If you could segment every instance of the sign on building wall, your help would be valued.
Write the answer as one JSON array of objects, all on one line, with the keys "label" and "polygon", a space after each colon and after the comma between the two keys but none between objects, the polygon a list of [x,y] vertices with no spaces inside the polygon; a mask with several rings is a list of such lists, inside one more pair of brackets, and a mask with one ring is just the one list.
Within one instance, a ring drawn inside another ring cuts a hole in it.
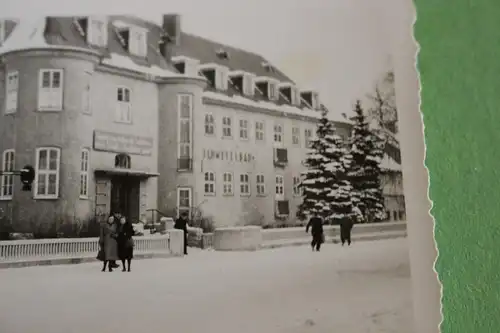
[{"label": "sign on building wall", "polygon": [[227,150],[203,149],[203,160],[215,160],[232,161],[244,163],[250,163],[254,161],[255,157],[253,154],[249,153],[235,151]]},{"label": "sign on building wall", "polygon": [[93,146],[94,150],[121,153],[126,153],[136,155],[143,155],[148,156],[152,154],[153,146],[153,138],[149,137],[144,137],[126,134],[123,134],[94,130]]}]

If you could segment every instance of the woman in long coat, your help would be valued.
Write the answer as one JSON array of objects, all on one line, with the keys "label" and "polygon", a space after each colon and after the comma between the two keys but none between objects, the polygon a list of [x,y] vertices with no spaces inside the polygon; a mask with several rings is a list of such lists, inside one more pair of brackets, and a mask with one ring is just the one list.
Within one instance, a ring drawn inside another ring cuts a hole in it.
[{"label": "woman in long coat", "polygon": [[106,269],[106,266],[108,266],[109,273],[113,271],[110,261],[118,260],[118,256],[117,235],[117,227],[114,221],[114,217],[110,216],[107,221],[101,225],[99,243],[103,254],[102,258],[103,262],[103,267],[102,269],[103,273]]},{"label": "woman in long coat", "polygon": [[[125,219],[125,217],[120,217],[120,223],[118,227],[118,235],[117,239],[118,245],[118,256],[122,263],[122,272],[128,271],[129,273],[131,270],[131,262],[133,258],[134,241],[132,237],[135,233],[132,224]],[[125,262],[129,263],[128,264],[128,269],[126,269]]]}]

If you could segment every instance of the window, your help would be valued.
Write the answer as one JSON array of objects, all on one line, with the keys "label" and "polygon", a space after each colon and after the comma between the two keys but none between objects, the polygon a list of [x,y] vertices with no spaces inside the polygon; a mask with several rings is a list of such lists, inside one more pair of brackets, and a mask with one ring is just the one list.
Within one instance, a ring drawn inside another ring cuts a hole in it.
[{"label": "window", "polygon": [[122,154],[117,154],[115,157],[115,167],[117,168],[130,169],[131,167],[131,158],[129,155],[121,153]]},{"label": "window", "polygon": [[35,199],[54,199],[58,198],[59,190],[60,154],[60,149],[56,148],[38,148],[36,151],[36,165],[35,172],[36,170],[35,183]]},{"label": "window", "polygon": [[270,100],[277,100],[278,98],[278,83],[276,82],[270,81],[268,84],[268,95]]},{"label": "window", "polygon": [[255,91],[254,82],[255,75],[249,73],[245,73],[243,76],[243,91],[244,95],[251,96],[253,96]]},{"label": "window", "polygon": [[223,175],[223,195],[233,195],[233,174],[229,172],[225,172]]},{"label": "window", "polygon": [[146,57],[147,53],[147,34],[146,30],[132,28],[129,32],[129,52],[140,57]]},{"label": "window", "polygon": [[301,196],[302,192],[300,186],[301,180],[300,182],[300,177],[296,176],[294,177],[293,178],[293,192],[295,196]]},{"label": "window", "polygon": [[116,112],[115,121],[121,123],[131,123],[132,121],[130,94],[130,89],[123,87],[117,87],[117,105]]},{"label": "window", "polygon": [[88,198],[89,176],[89,149],[82,149],[81,154],[80,178],[80,198]]},{"label": "window", "polygon": [[187,211],[189,215],[192,205],[191,203],[192,199],[192,189],[188,187],[181,187],[177,188],[177,213],[180,217],[181,212],[182,213]]},{"label": "window", "polygon": [[18,99],[19,79],[19,75],[17,71],[7,72],[6,81],[6,85],[5,114],[11,114],[16,112],[18,107]]},{"label": "window", "polygon": [[225,137],[232,137],[232,121],[231,117],[227,116],[226,116],[222,118],[222,128],[223,131],[222,136]]},{"label": "window", "polygon": [[206,114],[205,117],[205,134],[208,135],[214,135],[215,133],[215,123],[214,116],[211,114]]},{"label": "window", "polygon": [[200,69],[200,73],[207,79],[209,86],[216,89],[216,90],[225,91],[228,89],[229,77],[229,69],[224,66],[215,65],[211,64],[203,67],[203,64]]},{"label": "window", "polygon": [[257,195],[263,196],[264,194],[265,196],[265,185],[264,176],[263,174],[260,174],[256,175],[256,185]]},{"label": "window", "polygon": [[[1,175],[0,192],[0,199],[11,199],[13,195],[14,175]],[[15,167],[15,151],[12,149],[8,149],[3,152],[2,161],[2,171],[7,172],[13,172]]]},{"label": "window", "polygon": [[274,127],[274,142],[278,143],[282,143],[283,139],[283,128],[281,124],[275,124]]},{"label": "window", "polygon": [[276,190],[275,188],[276,196],[279,197],[283,197],[284,195],[284,177],[280,175],[277,175],[275,180],[276,182]]},{"label": "window", "polygon": [[292,130],[292,143],[295,145],[299,145],[300,143],[300,128],[296,127],[293,127]]},{"label": "window", "polygon": [[82,93],[82,110],[84,114],[90,114],[92,113],[91,102],[91,85],[92,73],[88,72],[84,72],[84,76],[85,84]]},{"label": "window", "polygon": [[248,120],[244,119],[240,119],[239,121],[240,133],[240,138],[246,140],[248,140],[248,130],[249,124]]},{"label": "window", "polygon": [[255,124],[255,137],[257,141],[263,141],[265,137],[265,135],[264,122],[257,121]]},{"label": "window", "polygon": [[174,66],[179,72],[179,73],[190,76],[199,76],[199,64],[200,64],[199,60],[194,59],[182,56],[174,56],[176,57],[172,57],[172,61],[174,65]]},{"label": "window", "polygon": [[38,111],[61,111],[63,108],[63,70],[57,69],[48,69],[46,70],[40,70],[39,75],[38,107]]},{"label": "window", "polygon": [[215,195],[215,174],[212,172],[205,172],[204,177],[204,189],[205,195]]},{"label": "window", "polygon": [[191,170],[192,146],[192,126],[193,104],[193,95],[189,94],[179,94],[178,97],[178,155],[179,161],[186,161],[179,164],[181,166],[181,170]]},{"label": "window", "polygon": [[306,148],[310,148],[311,146],[312,130],[310,129],[305,129],[304,134],[304,143]]},{"label": "window", "polygon": [[250,188],[249,175],[247,174],[240,174],[240,195],[245,196],[249,196],[250,194]]},{"label": "window", "polygon": [[89,21],[90,21],[89,27],[88,29],[87,40],[89,44],[92,44],[97,46],[104,47],[107,45],[108,29],[107,24],[107,20],[104,18],[91,17]]}]

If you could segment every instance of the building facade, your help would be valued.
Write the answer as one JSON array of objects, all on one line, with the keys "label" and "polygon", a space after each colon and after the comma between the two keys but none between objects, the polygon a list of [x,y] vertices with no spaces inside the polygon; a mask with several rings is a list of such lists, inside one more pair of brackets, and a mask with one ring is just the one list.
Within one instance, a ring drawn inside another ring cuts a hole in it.
[{"label": "building facade", "polygon": [[[23,192],[16,176],[5,175],[0,178],[0,207],[20,231],[56,219],[82,220],[119,211],[133,221],[149,221],[154,209],[172,216],[180,211],[196,211],[213,219],[216,226],[253,224],[294,223],[296,208],[300,201],[300,193],[297,187],[309,140],[314,136],[316,124],[323,107],[316,91],[302,89],[262,56],[181,32],[179,15],[164,15],[162,26],[129,16],[87,17],[48,17],[18,21],[0,20],[0,151],[3,171],[19,170],[26,165],[32,165],[36,172],[32,192]],[[333,119],[341,136],[349,136],[350,126],[344,118]]]}]

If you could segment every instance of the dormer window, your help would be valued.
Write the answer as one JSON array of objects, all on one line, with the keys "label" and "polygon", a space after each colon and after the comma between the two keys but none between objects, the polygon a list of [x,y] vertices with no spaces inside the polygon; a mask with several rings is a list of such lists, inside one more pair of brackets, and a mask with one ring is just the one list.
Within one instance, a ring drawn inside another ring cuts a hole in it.
[{"label": "dormer window", "polygon": [[198,74],[199,61],[195,59],[183,56],[172,57],[172,63],[179,73],[190,76],[197,76]]},{"label": "dormer window", "polygon": [[199,67],[199,71],[208,81],[210,87],[222,91],[226,91],[228,88],[228,74],[229,70],[227,67],[215,64],[204,64]]},{"label": "dormer window", "polygon": [[298,88],[293,85],[292,83],[287,82],[285,83],[281,83],[279,86],[279,91],[281,95],[281,96],[285,98],[286,102],[290,103],[291,105],[300,106],[300,94]]},{"label": "dormer window", "polygon": [[87,17],[78,19],[78,26],[80,31],[86,34],[86,39],[88,44],[100,47],[106,47],[108,39],[108,31],[107,18],[105,17],[89,16],[91,17]]},{"label": "dormer window", "polygon": [[123,47],[132,54],[141,57],[147,57],[147,30],[141,27],[133,26],[124,22],[120,21],[114,21],[113,24],[119,40]]},{"label": "dormer window", "polygon": [[320,106],[318,93],[314,91],[302,91],[300,94],[301,100],[305,103],[307,107],[315,110],[319,109],[319,105]]},{"label": "dormer window", "polygon": [[258,78],[256,79],[255,80],[255,85],[256,89],[260,91],[266,99],[273,101],[277,100],[279,96],[278,83],[278,81],[274,79],[270,78]]},{"label": "dormer window", "polygon": [[234,71],[229,73],[229,79],[231,83],[242,95],[249,96],[253,96],[255,91],[254,80],[255,76],[254,74],[242,71]]}]

